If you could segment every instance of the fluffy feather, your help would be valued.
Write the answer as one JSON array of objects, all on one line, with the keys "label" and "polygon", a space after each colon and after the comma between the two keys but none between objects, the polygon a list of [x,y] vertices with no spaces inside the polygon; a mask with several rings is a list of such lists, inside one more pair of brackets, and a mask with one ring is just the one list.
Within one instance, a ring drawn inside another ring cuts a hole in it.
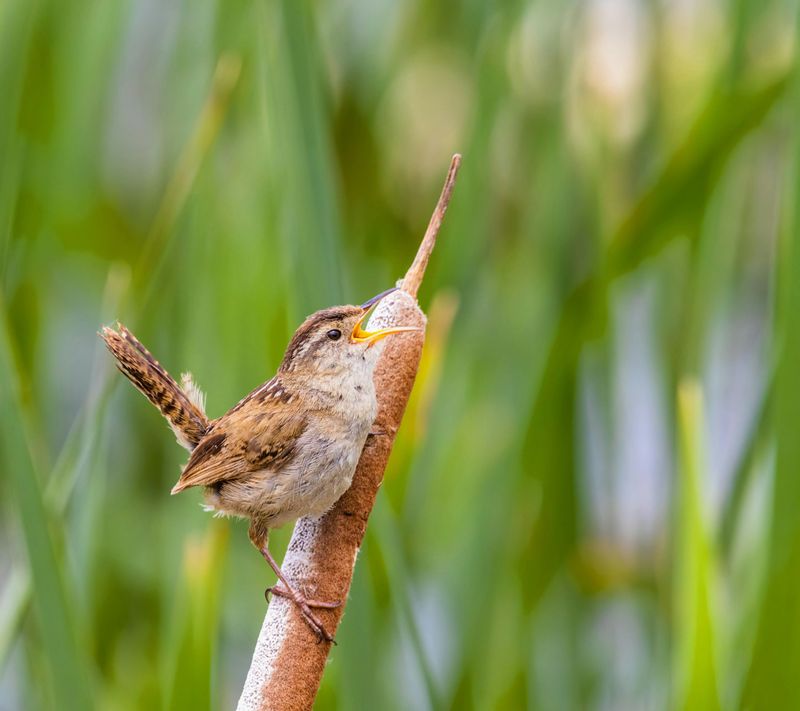
[{"label": "fluffy feather", "polygon": [[181,374],[181,388],[186,394],[190,402],[196,406],[199,411],[205,414],[206,395],[194,381],[191,372],[186,372]]}]

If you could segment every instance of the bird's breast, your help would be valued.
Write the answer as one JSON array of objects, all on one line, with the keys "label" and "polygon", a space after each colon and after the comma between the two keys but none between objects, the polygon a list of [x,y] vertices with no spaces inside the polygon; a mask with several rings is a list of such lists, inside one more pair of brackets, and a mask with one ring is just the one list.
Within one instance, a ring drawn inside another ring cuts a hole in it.
[{"label": "bird's breast", "polygon": [[343,391],[331,393],[327,398],[318,400],[318,406],[308,413],[307,426],[295,448],[296,454],[287,470],[267,480],[265,494],[276,504],[272,525],[277,525],[304,516],[321,515],[329,509],[349,487],[363,447],[376,416],[377,406],[373,388],[364,387],[360,389],[353,388],[349,394]]}]

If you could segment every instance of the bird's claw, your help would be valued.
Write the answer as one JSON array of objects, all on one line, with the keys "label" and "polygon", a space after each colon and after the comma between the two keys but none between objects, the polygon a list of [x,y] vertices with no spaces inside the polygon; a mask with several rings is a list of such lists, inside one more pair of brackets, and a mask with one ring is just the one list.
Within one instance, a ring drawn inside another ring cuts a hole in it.
[{"label": "bird's claw", "polygon": [[309,626],[316,634],[318,638],[318,642],[326,641],[335,645],[337,644],[333,636],[326,631],[322,623],[316,615],[312,612],[311,608],[330,609],[334,609],[341,605],[341,601],[327,602],[310,599],[290,589],[276,585],[265,590],[265,597],[269,602],[269,594],[271,594],[288,599],[295,603]]},{"label": "bird's claw", "polygon": [[269,593],[292,600],[296,602],[303,602],[311,608],[330,609],[334,609],[342,605],[341,601],[331,601],[333,602],[321,601],[307,598],[303,595],[289,591],[280,585],[276,585],[267,589],[264,594]]}]

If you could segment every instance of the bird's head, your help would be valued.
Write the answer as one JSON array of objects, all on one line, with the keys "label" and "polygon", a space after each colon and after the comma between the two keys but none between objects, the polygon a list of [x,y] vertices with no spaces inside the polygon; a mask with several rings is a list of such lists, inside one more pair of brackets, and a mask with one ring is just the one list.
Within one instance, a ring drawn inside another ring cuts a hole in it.
[{"label": "bird's head", "polygon": [[380,350],[374,346],[391,334],[420,330],[415,327],[397,326],[370,331],[365,329],[373,308],[380,300],[397,289],[393,288],[377,295],[360,306],[348,305],[327,308],[310,315],[296,331],[287,348],[280,368],[282,372],[302,372],[322,374],[332,374],[364,364],[372,367],[377,361]]}]

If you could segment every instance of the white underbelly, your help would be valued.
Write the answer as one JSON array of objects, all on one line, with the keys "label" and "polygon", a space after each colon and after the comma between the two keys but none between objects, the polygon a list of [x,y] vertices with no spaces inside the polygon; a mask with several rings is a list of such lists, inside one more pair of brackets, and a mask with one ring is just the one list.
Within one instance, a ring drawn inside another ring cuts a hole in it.
[{"label": "white underbelly", "polygon": [[304,455],[294,460],[284,473],[274,478],[268,476],[265,481],[265,502],[274,502],[270,525],[275,527],[304,516],[316,516],[327,512],[349,487],[368,432],[368,427],[361,432],[353,432],[336,440],[316,441],[310,446],[301,446]]}]

